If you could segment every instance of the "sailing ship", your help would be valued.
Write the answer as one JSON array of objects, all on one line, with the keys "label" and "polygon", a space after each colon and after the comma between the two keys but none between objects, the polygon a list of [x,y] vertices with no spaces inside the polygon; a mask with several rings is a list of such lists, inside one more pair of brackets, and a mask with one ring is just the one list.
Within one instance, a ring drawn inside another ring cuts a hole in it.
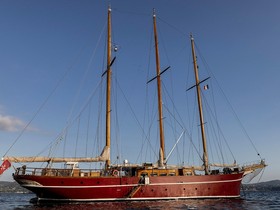
[{"label": "sailing ship", "polygon": [[[156,58],[156,76],[148,82],[156,80],[157,84],[158,114],[160,144],[158,161],[155,163],[129,164],[126,162],[116,165],[112,164],[110,156],[111,140],[110,126],[111,122],[111,67],[114,62],[115,58],[112,59],[111,22],[111,8],[108,9],[107,52],[107,68],[103,75],[107,77],[106,108],[106,136],[105,145],[101,154],[96,157],[79,158],[35,157],[17,157],[7,156],[2,159],[14,163],[47,162],[49,166],[42,168],[31,168],[24,166],[17,168],[13,175],[14,180],[22,186],[36,194],[38,202],[51,201],[74,202],[103,201],[122,201],[180,199],[197,198],[236,198],[240,197],[241,182],[244,177],[255,172],[262,169],[266,166],[263,160],[257,163],[241,167],[235,163],[230,165],[223,164],[219,165],[209,163],[205,133],[201,94],[201,84],[204,80],[200,81],[197,66],[197,61],[193,37],[190,38],[191,42],[192,53],[194,72],[196,84],[192,88],[196,89],[200,122],[200,126],[203,148],[203,166],[176,166],[167,164],[165,149],[161,88],[161,74],[167,70],[161,71],[158,47],[158,42],[155,11],[153,14],[153,24]],[[85,162],[104,162],[105,167],[99,170],[85,169],[80,169],[77,164]],[[63,168],[53,168],[49,167],[54,163],[65,163],[67,167]]]}]

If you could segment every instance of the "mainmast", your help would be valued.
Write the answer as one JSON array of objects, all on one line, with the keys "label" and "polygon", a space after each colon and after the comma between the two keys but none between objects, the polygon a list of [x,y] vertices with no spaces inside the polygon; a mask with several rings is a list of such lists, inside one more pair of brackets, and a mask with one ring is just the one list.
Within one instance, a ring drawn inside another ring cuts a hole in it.
[{"label": "mainmast", "polygon": [[[107,81],[106,102],[106,146],[110,151],[111,137],[111,127],[110,129],[111,121],[111,65],[110,67],[111,59],[111,9],[109,6],[108,11],[108,20],[107,27],[108,29],[107,38]],[[107,170],[110,164],[110,154],[109,157],[106,161],[105,166]]]},{"label": "mainmast", "polygon": [[153,19],[154,33],[155,45],[156,63],[157,84],[158,100],[158,115],[159,123],[160,141],[159,162],[159,166],[162,167],[164,166],[165,154],[165,144],[164,139],[163,122],[162,103],[161,86],[160,67],[160,63],[158,47],[158,42],[156,24],[156,20],[155,9],[153,12]]},{"label": "mainmast", "polygon": [[205,124],[204,122],[203,113],[201,96],[200,85],[199,77],[198,72],[197,59],[194,46],[194,39],[191,34],[191,43],[193,60],[194,70],[196,83],[197,99],[199,111],[200,121],[201,134],[202,138],[203,148],[203,159],[205,170],[205,174],[209,174],[209,166],[207,149],[206,138],[204,124]]}]

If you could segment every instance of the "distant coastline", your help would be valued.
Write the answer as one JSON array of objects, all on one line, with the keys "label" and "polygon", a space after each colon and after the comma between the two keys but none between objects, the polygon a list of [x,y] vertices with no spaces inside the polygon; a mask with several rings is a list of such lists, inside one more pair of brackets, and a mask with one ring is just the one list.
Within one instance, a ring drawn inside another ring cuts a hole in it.
[{"label": "distant coastline", "polygon": [[257,183],[249,184],[243,184],[243,188],[242,189],[246,191],[280,191],[280,180],[272,180],[270,181]]},{"label": "distant coastline", "polygon": [[20,186],[18,183],[14,182],[0,181],[0,193],[31,193],[30,191]]},{"label": "distant coastline", "polygon": [[[273,180],[271,181],[264,182],[249,184],[243,184],[242,189],[242,190],[247,191],[280,191],[280,180]],[[0,193],[32,193],[26,189],[22,188],[20,185],[15,182],[10,182],[0,181]]]}]

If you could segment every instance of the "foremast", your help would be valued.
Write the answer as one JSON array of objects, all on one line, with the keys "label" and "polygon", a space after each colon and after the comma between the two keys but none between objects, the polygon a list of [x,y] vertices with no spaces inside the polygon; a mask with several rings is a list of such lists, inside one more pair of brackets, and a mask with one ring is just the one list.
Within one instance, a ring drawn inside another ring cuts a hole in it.
[{"label": "foremast", "polygon": [[[110,128],[111,122],[111,64],[110,66],[111,62],[111,9],[109,6],[108,11],[108,12],[107,35],[107,79],[106,99],[106,148],[110,149],[109,150],[110,152],[111,138],[111,126]],[[107,170],[110,165],[110,153],[109,151],[109,156],[105,163],[105,167]]]},{"label": "foremast", "polygon": [[165,143],[164,138],[163,119],[162,102],[161,85],[161,81],[160,62],[158,46],[158,41],[156,23],[156,17],[155,10],[153,10],[153,19],[154,37],[155,45],[156,65],[157,84],[158,102],[158,117],[159,125],[160,141],[159,160],[159,167],[163,167],[165,164]]},{"label": "foremast", "polygon": [[201,133],[203,146],[203,158],[205,174],[209,174],[209,164],[207,148],[207,144],[206,137],[205,133],[203,112],[201,94],[200,83],[198,72],[197,59],[195,51],[194,43],[194,39],[192,35],[190,35],[191,40],[191,44],[193,61],[194,71],[196,83],[195,85],[197,94],[197,100],[199,112],[200,122]]},{"label": "foremast", "polygon": [[112,50],[111,42],[112,44],[111,37],[111,9],[109,5],[108,12],[108,16],[107,29],[108,27],[107,36],[107,67],[105,71],[102,75],[103,77],[106,73],[107,74],[107,78],[106,101],[106,143],[100,155],[96,157],[69,157],[71,158],[63,157],[24,157],[6,156],[1,159],[6,160],[7,160],[11,162],[19,163],[38,162],[58,163],[63,162],[105,162],[105,169],[108,169],[110,165],[110,156],[111,134],[111,80],[111,66],[114,62],[115,58],[111,61],[111,48]]}]

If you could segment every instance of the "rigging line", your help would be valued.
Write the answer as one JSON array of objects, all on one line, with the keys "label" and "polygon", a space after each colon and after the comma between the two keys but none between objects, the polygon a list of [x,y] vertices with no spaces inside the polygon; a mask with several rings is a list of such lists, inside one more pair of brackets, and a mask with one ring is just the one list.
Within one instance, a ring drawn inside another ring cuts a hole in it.
[{"label": "rigging line", "polygon": [[[209,130],[213,131],[211,133],[212,138],[207,139],[210,140],[209,142],[213,139],[214,148],[217,153],[216,155],[217,155],[218,160],[223,160],[219,162],[225,163],[224,158],[222,151],[223,151],[222,147],[222,143],[221,142],[217,136],[215,129],[212,123],[210,123],[210,125],[211,129],[206,126],[207,132],[207,134],[208,132],[210,137],[210,132]],[[212,148],[212,144],[210,142],[210,147],[213,163],[215,159],[214,158],[214,153]],[[209,120],[211,120],[210,118]]]},{"label": "rigging line", "polygon": [[185,37],[185,36],[189,36],[187,34],[183,32],[179,29],[173,25],[169,23],[161,18],[157,16],[157,20],[158,19],[170,27],[177,31],[177,32]]},{"label": "rigging line", "polygon": [[[186,132],[189,138],[191,143],[195,149],[198,155],[202,161],[204,160],[202,159],[204,158],[200,157],[200,153],[197,149],[195,145],[192,140],[191,136],[187,130],[187,129],[184,129],[184,128],[176,119],[177,123],[181,126],[182,130],[183,128],[185,132],[185,134]],[[181,120],[183,120],[180,118],[180,114],[179,116],[177,109],[174,110],[176,110],[178,115]],[[165,108],[167,107],[163,104],[163,105]],[[169,111],[167,108],[166,110],[169,112]],[[163,87],[165,88],[164,84]],[[169,93],[166,91],[165,91],[165,92]],[[171,99],[172,103],[173,103],[173,102]],[[175,108],[175,105],[174,106]]]},{"label": "rigging line", "polygon": [[[149,124],[149,119],[152,119],[152,121],[148,127],[148,131],[147,135],[144,131],[144,128],[142,128],[142,144],[137,160],[140,158],[142,159],[143,150],[145,145],[145,142],[148,141],[147,148],[149,147],[148,146],[149,144],[151,149],[152,147],[152,151],[156,157],[156,153],[153,149],[153,147],[150,140],[150,132],[152,127],[152,123],[154,120],[156,116],[154,113],[154,117],[149,117],[153,115],[155,106],[155,101],[153,101],[152,105],[152,109],[150,109],[149,97],[149,87],[150,86],[146,85],[145,98],[146,103],[145,104],[145,108],[144,110],[145,112],[143,120],[143,124],[145,127],[146,117]],[[153,45],[153,28],[151,25],[149,45],[148,59],[146,81],[148,81],[150,71],[151,63],[151,56]],[[153,97],[155,100],[156,91],[155,89],[154,93],[154,97]],[[147,149],[146,148],[146,153],[145,157],[147,157],[148,149]]]},{"label": "rigging line", "polygon": [[[162,34],[161,32],[161,28],[159,27],[158,29],[160,36],[159,36],[162,41],[162,45],[161,46],[163,47],[165,55],[167,59],[167,62],[170,63],[170,60],[167,53],[166,47],[164,43],[166,43],[163,40],[163,36],[160,34]],[[171,98],[168,92],[167,92],[170,99],[173,98],[174,98],[174,94],[173,85],[172,72],[171,75],[169,78],[170,78],[171,88],[171,93],[172,97]],[[166,71],[170,68],[170,64],[167,68],[162,71],[161,72],[159,75],[163,74]],[[156,78],[158,75],[156,77],[150,80],[149,81],[149,82]],[[173,102],[173,108],[175,107]],[[163,81],[162,82],[163,84]]]},{"label": "rigging line", "polygon": [[43,149],[39,152],[37,154],[35,157],[37,157],[41,154],[48,149],[49,149],[48,157],[50,157],[53,146],[54,148],[54,143],[58,142],[60,140],[61,142],[62,138],[63,140],[62,135],[60,135],[55,138],[56,140],[51,142]]},{"label": "rigging line", "polygon": [[80,127],[80,114],[79,116],[78,123],[77,134],[75,144],[75,151],[74,156],[76,159],[77,155],[77,150],[79,137]]},{"label": "rigging line", "polygon": [[262,170],[261,176],[259,178],[257,183],[259,183],[264,173],[266,167],[265,166]]},{"label": "rigging line", "polygon": [[[96,153],[99,154],[102,150],[101,140],[102,138],[102,134],[106,132],[103,132],[102,130],[102,126],[101,126],[103,123],[102,113],[104,113],[103,110],[104,104],[105,88],[103,90],[103,86],[104,84],[106,88],[106,81],[105,83],[102,81],[107,80],[101,76],[100,85],[101,88],[99,88],[98,105],[98,115],[97,119],[96,134],[95,136],[96,148],[94,143],[91,154],[94,154],[94,149],[96,149]],[[105,64],[107,69],[106,58],[107,57],[106,54],[107,49],[106,46],[107,41],[105,38],[104,42],[103,57],[102,68],[102,72],[104,68],[105,70]]]},{"label": "rigging line", "polygon": [[[207,100],[206,100],[204,95],[203,92],[201,92],[204,98],[204,101],[208,104],[206,104],[208,108],[211,112],[212,115],[215,120],[217,126],[218,128],[217,113],[215,108],[214,112],[215,110],[214,114],[215,113],[214,115],[213,112],[210,107]],[[221,142],[217,141],[215,141],[214,140],[215,146],[217,142],[218,144],[219,149],[220,147],[219,151],[220,151],[223,162],[224,162],[224,157],[222,153],[222,146]],[[234,160],[236,158],[234,157],[232,152],[224,136],[222,137],[224,137],[224,141],[226,142],[227,147],[229,150]],[[207,77],[207,78],[201,81],[200,83],[204,82],[205,81],[211,77]],[[211,92],[214,99],[213,89],[210,89],[212,90]],[[219,139],[216,133],[214,132],[213,134],[215,134],[217,140],[218,138]],[[212,126],[213,132],[214,130],[215,131],[213,125]],[[213,156],[213,153],[211,151],[212,157],[214,160]],[[221,132],[221,129],[218,129],[219,132]],[[215,104],[214,101],[213,99],[213,104]],[[210,149],[212,150],[212,146]]]},{"label": "rigging line", "polygon": [[[148,58],[147,66],[146,77],[146,81],[148,81],[149,77],[151,62],[152,43],[153,37],[153,27],[151,27],[150,32],[150,37],[148,47],[149,45],[149,49],[147,54]],[[145,103],[146,101],[144,108],[143,126],[144,128],[146,125],[146,120],[150,119],[150,111],[148,101],[148,97],[149,93],[148,89],[149,87],[150,86],[146,85],[145,92]],[[143,139],[145,139],[146,138],[144,133],[142,133],[142,137],[141,138],[142,142],[142,146],[137,159],[138,160],[139,158],[142,159],[142,152],[144,146]],[[139,157],[140,155],[141,157]]]},{"label": "rigging line", "polygon": [[[192,116],[192,123],[189,123],[189,128],[191,132],[189,135],[191,139],[192,138],[191,136],[193,135],[195,122],[196,121],[195,118],[197,115],[194,113],[197,113],[196,108],[197,110],[196,102],[197,98],[196,100],[196,94],[194,94],[193,97],[194,97],[193,104],[192,109],[193,107]],[[192,156],[193,157],[193,149],[192,150],[190,146],[189,149],[188,155],[190,157],[188,158],[189,160],[192,152]],[[199,154],[196,147],[195,146],[193,142],[191,142],[194,148],[197,152]],[[189,100],[187,96],[187,93],[186,96],[187,104],[189,104]],[[190,112],[188,108],[188,116],[190,120],[191,116],[190,118]],[[191,159],[194,164],[194,158]],[[198,141],[199,143],[201,142],[199,141]],[[199,134],[198,135],[199,137]],[[202,158],[201,159],[202,161]]]},{"label": "rigging line", "polygon": [[[171,93],[173,97],[170,96],[169,92],[168,92],[164,82],[162,82],[163,87],[165,91],[163,92],[167,94],[163,94],[165,95],[164,96],[168,95],[167,96],[170,100],[165,99],[167,100],[165,101],[171,101],[173,110],[173,113],[171,112],[165,104],[164,102],[163,105],[169,114],[173,119],[174,121],[173,120],[174,125],[174,129],[173,136],[174,134],[174,139],[176,139],[176,129],[177,131],[176,126],[177,128],[176,123],[176,121],[179,126],[180,126],[182,130],[186,130],[185,129],[183,125],[182,126],[183,122],[176,108],[174,101],[171,99],[174,98],[173,89],[172,87],[172,93]],[[175,112],[178,115],[179,119],[180,121],[181,119],[181,123],[179,122],[175,116]],[[177,158],[181,158],[180,155],[179,151],[178,154]],[[178,152],[178,147],[176,147],[176,148]],[[171,128],[172,124],[172,122],[170,125]],[[175,150],[175,147],[174,148]]]},{"label": "rigging line", "polygon": [[182,119],[179,114],[178,110],[177,110],[174,102],[168,92],[164,83],[162,81],[162,84],[165,90],[167,90],[164,92],[168,94],[167,95],[171,102],[173,106],[173,107],[175,110],[181,122],[180,122],[176,119],[174,114],[173,114],[169,111],[168,106],[167,108],[164,103],[163,105],[166,109],[171,115],[174,119],[180,126],[183,130],[186,126],[182,125],[183,124],[184,124]]},{"label": "rigging line", "polygon": [[[212,152],[208,153],[211,154],[212,159],[213,163],[215,160],[214,155],[214,151],[212,146],[214,143],[214,148],[217,153],[217,155],[219,160],[222,159],[222,163],[224,163],[224,160],[222,151],[222,146],[221,142],[217,136],[215,127],[214,127],[213,123],[208,123],[209,126],[205,126],[207,135],[208,135],[209,149]],[[211,114],[211,110],[211,109],[205,96],[203,92],[201,90],[202,97],[204,102],[205,114],[207,114],[207,115],[204,117],[209,119],[207,120],[212,122]],[[210,134],[212,134],[212,138],[211,139]],[[206,119],[205,122],[207,121]],[[209,132],[212,131],[211,133]],[[212,140],[213,137],[213,142]],[[209,113],[210,112],[210,114],[207,113]],[[220,156],[221,154],[221,158]]]},{"label": "rigging line", "polygon": [[[221,129],[217,120],[215,120],[216,125],[222,136],[224,140],[224,141],[226,144],[231,154],[235,161],[235,158],[232,152],[226,139],[222,131],[222,129]],[[205,98],[204,94],[202,93],[203,98],[205,103],[206,104],[211,115],[215,119],[213,112],[208,103],[206,99]]]},{"label": "rigging line", "polygon": [[[155,145],[154,147],[152,146],[152,142],[150,141],[151,135],[152,126],[153,126],[155,121],[156,121],[157,116],[157,112],[151,112],[155,114],[151,117],[151,119],[148,131],[149,137],[148,139],[146,136],[145,140],[148,141],[148,142],[152,149],[153,148],[157,148],[160,147],[156,145],[160,142],[159,141],[155,141]],[[156,131],[157,129],[157,134],[155,135],[157,135],[156,139],[159,139],[159,132],[157,128]],[[155,151],[154,154],[157,159],[157,155]],[[155,100],[154,101],[153,105],[155,105]],[[155,94],[156,96],[156,92],[155,90]],[[153,106],[154,109],[155,106]],[[148,144],[147,147],[148,149]],[[155,99],[155,96],[154,98]]]},{"label": "rigging line", "polygon": [[[215,89],[211,88],[211,97],[213,106],[213,110],[214,109],[212,114],[214,119],[216,122],[216,126],[217,128],[219,124],[218,121],[218,113],[216,108],[215,97],[214,90]],[[213,135],[215,135],[217,139],[217,143],[220,148],[220,154],[223,160],[224,160],[224,156],[222,152],[222,141],[220,137],[222,134],[223,136],[222,130],[218,128],[216,134],[216,129],[214,132],[214,125],[212,125],[213,129]],[[212,84],[209,85],[213,86],[212,80],[208,81]],[[231,151],[230,147],[227,144],[228,149]],[[211,111],[210,105],[209,108]],[[235,157],[232,158],[235,160]]]},{"label": "rigging line", "polygon": [[176,147],[177,147],[177,145],[181,139],[181,138],[183,135],[185,131],[183,131],[179,137],[171,150],[167,156],[165,162],[166,160],[166,164],[168,160],[171,155]]},{"label": "rigging line", "polygon": [[187,131],[186,129],[185,132],[189,138],[190,142],[193,146],[195,150],[197,153],[197,154],[201,160],[202,162],[203,160],[203,158],[199,155],[201,154],[196,147],[190,135]]},{"label": "rigging line", "polygon": [[220,91],[226,100],[227,103],[232,111],[234,115],[234,116],[238,122],[243,132],[246,136],[250,142],[258,156],[262,159],[261,156],[253,142],[246,130],[244,126],[241,122],[241,121],[238,116],[236,112],[230,102],[228,98],[227,98],[225,93],[222,89],[216,78],[212,72],[209,66],[204,58],[200,52],[198,47],[196,46],[197,49],[200,56],[204,62],[207,68],[205,68],[209,71],[216,82]]},{"label": "rigging line", "polygon": [[[51,97],[56,91],[64,79],[68,74],[74,65],[74,62],[66,71],[64,74],[57,83],[45,100],[43,102],[36,111],[30,120],[21,131],[12,144],[8,149],[4,155],[5,157],[7,154],[13,147],[24,133],[33,121],[37,116],[39,113],[47,103],[48,101]],[[81,55],[81,52],[80,53]]]},{"label": "rigging line", "polygon": [[68,138],[68,132],[66,129],[64,138],[63,151],[63,157],[65,157],[66,149],[66,144],[68,140],[67,136]]},{"label": "rigging line", "polygon": [[[189,123],[189,130],[191,131],[193,130],[194,122],[195,106],[193,106],[193,109],[191,113],[193,113],[191,118],[190,109],[187,109],[187,116],[188,118],[186,119],[192,119],[192,123]],[[191,68],[192,52],[193,51],[189,50],[188,63],[188,65],[189,63],[186,77],[187,81],[187,84],[190,83],[189,81],[190,79],[190,71],[193,70],[189,68]],[[186,93],[186,104],[190,104],[190,103],[189,96],[188,98]],[[195,100],[193,100],[194,102],[195,105]],[[187,86],[189,85],[185,85]]]},{"label": "rigging line", "polygon": [[80,111],[75,118],[74,117],[71,123],[68,123],[68,126],[65,127],[67,127],[71,125],[74,121],[78,120],[82,112],[84,112],[84,111],[89,104],[90,104],[91,100],[96,93],[97,90],[101,83],[101,80],[97,85],[96,87],[92,92],[88,98],[85,103],[82,107]]},{"label": "rigging line", "polygon": [[79,52],[77,57],[72,63],[66,70],[62,76],[58,81],[54,87],[46,98],[31,118],[30,120],[21,131],[12,144],[4,154],[3,156],[6,156],[8,153],[13,147],[24,133],[30,125],[40,112],[47,103],[48,101],[51,97],[56,91],[62,82],[73,68],[76,63],[81,56],[83,51],[84,47],[82,47]]},{"label": "rigging line", "polygon": [[[150,140],[149,142],[147,134],[144,132],[144,130],[139,121],[135,113],[132,108],[132,107],[128,101],[128,100],[125,95],[118,82],[116,80],[116,85],[119,87],[120,91],[122,94],[130,109],[138,125],[141,129],[146,138],[146,141],[147,139],[150,144]],[[154,150],[153,152],[156,154],[156,153]]]},{"label": "rigging line", "polygon": [[[140,152],[137,158],[138,161],[139,157],[142,153],[145,142],[148,141],[148,142],[150,146],[149,148],[154,148],[150,140],[151,136],[151,130],[153,125],[155,121],[157,116],[157,112],[154,111],[155,107],[156,95],[156,89],[154,92],[154,96],[152,98],[154,99],[152,103],[152,106],[151,117],[147,120],[151,119],[148,126],[148,134],[145,134],[145,132],[143,132],[144,138],[145,141],[142,144]],[[147,84],[146,93],[146,98],[148,98],[148,86]],[[157,157],[157,155],[155,151],[153,150],[155,157]],[[148,144],[147,146],[146,153],[149,153],[148,152]],[[146,154],[145,158],[148,155]],[[155,138],[158,139],[158,138],[159,137]],[[158,141],[155,142],[158,143]],[[150,116],[150,114],[148,115]],[[158,133],[157,134],[158,136]],[[143,136],[142,137],[143,139]]]},{"label": "rigging line", "polygon": [[120,130],[118,114],[118,98],[117,91],[113,91],[118,89],[116,88],[117,78],[118,78],[117,75],[118,71],[117,70],[118,65],[118,61],[115,66],[115,71],[114,71],[116,76],[113,75],[113,78],[115,82],[115,88],[112,89],[112,92],[114,100],[113,99],[114,106],[116,111],[114,112],[115,114],[115,120],[116,129],[115,136],[116,134],[115,140],[116,138],[117,155],[117,160],[118,162],[121,158],[121,149],[120,134]]},{"label": "rigging line", "polygon": [[[169,126],[172,130],[173,135],[173,139],[175,142],[176,145],[177,133],[177,125],[178,123],[180,128],[181,127],[183,131],[185,129],[180,125],[176,119],[175,114],[175,107],[173,103],[172,109],[173,107],[173,111],[172,113],[167,104],[166,106],[164,102],[163,105],[163,106],[167,111],[169,115],[168,114],[170,120],[166,120],[165,123],[165,125],[169,125]],[[167,92],[166,87],[164,84],[163,88],[164,87],[166,91],[163,91],[164,94],[164,98],[166,102],[169,102],[168,97],[165,95],[168,95],[168,90]],[[177,153],[177,161],[180,162],[181,158],[180,152],[178,151],[178,147],[176,147]],[[173,102],[172,98],[170,101]],[[167,119],[167,117],[164,118]],[[163,82],[162,83],[163,85]],[[175,147],[174,148],[175,150]],[[167,161],[167,158],[166,159]]]},{"label": "rigging line", "polygon": [[53,142],[48,145],[52,146],[50,145],[55,144],[51,147],[54,147],[58,145],[59,141],[62,141],[63,138],[62,137],[67,131],[70,126],[71,125],[80,118],[81,114],[86,108],[89,104],[92,98],[95,94],[97,90],[101,83],[101,81],[100,81],[97,86],[88,98],[86,102],[82,107],[80,111],[77,115],[72,121],[68,121],[67,125],[66,125],[62,131],[58,136]]},{"label": "rigging line", "polygon": [[163,47],[165,56],[166,56],[168,64],[169,62],[170,64],[170,60],[168,56],[166,48],[164,43],[165,43],[163,39],[163,35],[161,35],[162,33],[161,34],[161,29],[162,28],[158,27],[160,25],[157,25],[158,30],[159,36],[160,39],[162,44],[160,45]]},{"label": "rigging line", "polygon": [[113,7],[112,10],[114,10],[114,12],[117,12],[123,14],[130,14],[142,16],[149,16],[150,18],[150,13],[138,13],[129,11],[121,10],[118,9]]},{"label": "rigging line", "polygon": [[101,34],[100,32],[99,37],[96,45],[93,51],[89,61],[85,72],[80,84],[79,90],[77,92],[75,98],[75,103],[73,103],[71,110],[69,114],[68,120],[70,120],[71,116],[73,115],[74,109],[74,108],[77,104],[79,95],[80,95],[82,88],[83,85],[85,80],[86,80],[90,67],[90,66],[92,63],[94,58],[97,51],[97,49],[101,41],[101,37],[102,38],[106,27],[106,23],[105,23],[102,30],[101,29]]},{"label": "rigging line", "polygon": [[91,101],[89,104],[89,111],[87,125],[86,141],[86,148],[85,155],[87,158],[88,148],[89,134],[90,121],[91,115]]}]

